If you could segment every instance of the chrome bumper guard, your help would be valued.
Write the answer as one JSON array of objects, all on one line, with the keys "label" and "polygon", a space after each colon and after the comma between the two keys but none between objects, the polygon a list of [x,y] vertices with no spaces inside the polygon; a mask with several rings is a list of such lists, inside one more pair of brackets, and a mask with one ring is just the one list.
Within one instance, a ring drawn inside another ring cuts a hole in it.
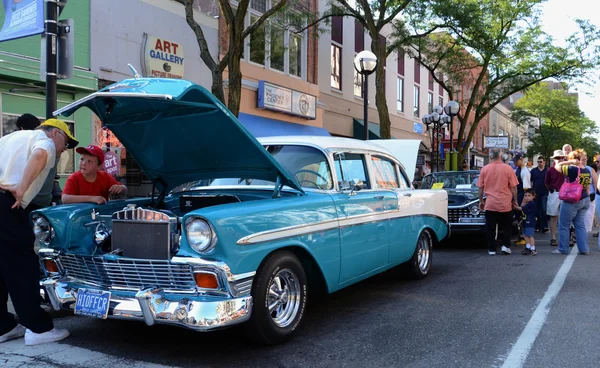
[{"label": "chrome bumper guard", "polygon": [[[199,301],[192,300],[184,296],[167,294],[161,289],[151,287],[138,291],[133,298],[124,298],[115,294],[111,295],[108,317],[118,319],[143,320],[148,325],[154,325],[155,323],[177,325],[200,331],[206,331],[240,323],[250,319],[252,307],[252,296],[247,296],[238,298],[212,301],[207,300]],[[77,294],[78,290],[66,284],[69,278],[51,277],[41,281],[41,291],[42,297],[47,297],[55,310],[68,309],[74,309]]]}]

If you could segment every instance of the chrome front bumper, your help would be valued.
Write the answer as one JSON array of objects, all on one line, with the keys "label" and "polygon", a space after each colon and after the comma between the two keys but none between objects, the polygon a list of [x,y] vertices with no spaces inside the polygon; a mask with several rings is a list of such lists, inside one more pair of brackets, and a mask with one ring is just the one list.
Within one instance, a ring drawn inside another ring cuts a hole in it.
[{"label": "chrome front bumper", "polygon": [[[155,287],[142,289],[135,293],[135,297],[131,298],[123,297],[116,293],[111,294],[108,318],[144,321],[147,325],[164,324],[176,325],[200,331],[206,331],[225,327],[244,322],[250,318],[252,307],[252,297],[248,295],[243,297],[229,299],[213,298],[207,298],[203,300],[192,300],[184,295],[166,293],[161,289]],[[55,310],[68,309],[74,309],[78,289],[73,287],[68,277],[50,277],[41,281],[41,298],[47,298]]]}]

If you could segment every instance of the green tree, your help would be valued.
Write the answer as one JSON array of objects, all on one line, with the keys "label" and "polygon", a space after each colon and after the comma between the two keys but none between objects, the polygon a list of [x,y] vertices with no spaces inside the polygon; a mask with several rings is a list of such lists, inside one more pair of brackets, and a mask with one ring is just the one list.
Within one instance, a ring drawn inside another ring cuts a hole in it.
[{"label": "green tree", "polygon": [[263,26],[268,19],[279,12],[283,12],[287,8],[288,0],[281,0],[263,14],[252,24],[246,27],[244,21],[251,0],[239,0],[236,7],[227,0],[218,0],[221,15],[229,32],[228,47],[223,57],[219,60],[214,58],[210,53],[202,27],[194,20],[193,0],[174,0],[185,6],[186,22],[194,32],[200,51],[201,58],[212,74],[212,80],[211,91],[221,102],[226,103],[224,92],[223,73],[226,67],[228,71],[228,91],[227,106],[234,115],[238,116],[240,107],[242,83],[241,60],[244,49],[244,40],[253,34],[263,32]]},{"label": "green tree", "polygon": [[[461,148],[460,157],[465,155],[481,120],[488,114],[493,107],[513,94],[549,78],[554,78],[565,81],[580,81],[599,64],[600,59],[596,43],[600,38],[598,30],[587,21],[578,20],[579,30],[567,40],[566,47],[556,46],[551,38],[542,31],[539,19],[540,13],[539,5],[545,0],[430,0],[430,17],[425,24],[442,23],[446,25],[443,32],[437,32],[425,38],[411,38],[406,41],[399,37],[397,46],[405,48],[426,67],[449,94],[450,99],[457,99],[462,106],[458,116],[459,126],[457,147]],[[407,19],[407,28],[420,29],[423,19]]]},{"label": "green tree", "polygon": [[565,84],[563,89],[552,89],[545,83],[539,83],[527,89],[523,97],[516,102],[511,113],[511,118],[519,124],[528,126],[532,121],[541,121],[540,127],[536,128],[533,135],[530,139],[532,144],[527,149],[529,157],[538,152],[547,157],[551,157],[554,150],[559,149],[565,144],[570,144],[575,148],[582,148],[588,153],[590,160],[595,153],[600,152],[600,147],[594,137],[598,132],[598,128],[594,122],[585,116],[579,107],[577,95],[569,93]]}]

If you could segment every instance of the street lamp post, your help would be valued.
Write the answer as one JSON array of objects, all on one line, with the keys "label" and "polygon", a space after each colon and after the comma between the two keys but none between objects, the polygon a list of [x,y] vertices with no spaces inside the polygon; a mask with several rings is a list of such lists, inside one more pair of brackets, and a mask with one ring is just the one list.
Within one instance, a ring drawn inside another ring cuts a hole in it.
[{"label": "street lamp post", "polygon": [[448,102],[444,108],[443,108],[445,113],[448,118],[450,134],[450,148],[449,152],[450,158],[449,156],[450,162],[450,169],[454,171],[458,170],[458,159],[455,157],[457,154],[454,149],[453,142],[453,119],[458,113],[460,109],[460,104],[456,101],[453,100]]},{"label": "street lamp post", "polygon": [[363,75],[363,88],[364,110],[364,134],[365,140],[368,140],[369,133],[368,126],[368,75],[372,74],[375,70],[377,66],[377,58],[375,54],[368,50],[364,50],[357,54],[354,60],[354,65],[355,69],[359,74]]},{"label": "street lamp post", "polygon": [[423,123],[427,126],[427,130],[430,132],[431,146],[432,151],[431,156],[432,171],[433,173],[433,168],[434,156],[437,160],[436,165],[436,171],[440,172],[439,171],[439,149],[436,143],[436,139],[437,137],[439,142],[439,136],[444,134],[441,131],[445,124],[447,120],[444,115],[440,115],[439,111],[444,111],[440,106],[435,106],[433,110],[432,114],[425,115],[422,119]]}]

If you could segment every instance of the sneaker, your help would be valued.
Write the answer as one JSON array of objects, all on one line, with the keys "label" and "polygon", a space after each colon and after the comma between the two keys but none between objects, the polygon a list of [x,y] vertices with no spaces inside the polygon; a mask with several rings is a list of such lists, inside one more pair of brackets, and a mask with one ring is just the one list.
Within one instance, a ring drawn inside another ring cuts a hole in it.
[{"label": "sneaker", "polygon": [[493,256],[497,255],[496,254],[496,252],[494,251],[488,251],[488,255]]},{"label": "sneaker", "polygon": [[506,247],[507,246],[502,246],[501,250],[503,254],[504,254],[508,255],[512,253],[510,248]]},{"label": "sneaker", "polygon": [[579,252],[579,255],[589,255],[589,251],[585,251],[583,252]]},{"label": "sneaker", "polygon": [[527,248],[526,248],[520,253],[523,255],[530,255],[531,251],[531,249]]},{"label": "sneaker", "polygon": [[556,239],[551,239],[550,245],[553,246],[557,246],[557,242]]},{"label": "sneaker", "polygon": [[52,330],[42,333],[35,333],[28,329],[26,330],[25,337],[25,345],[35,345],[54,342],[62,340],[70,335],[69,331],[65,329],[59,329],[53,328]]},{"label": "sneaker", "polygon": [[524,240],[526,239],[520,239],[516,241],[515,240],[515,245],[519,246],[523,246],[527,244],[528,243]]},{"label": "sneaker", "polygon": [[19,324],[12,329],[12,330],[0,336],[0,343],[19,338],[24,337],[26,328]]},{"label": "sneaker", "polygon": [[530,250],[529,256],[533,256],[537,255],[537,251],[535,249],[531,249],[533,250]]}]

